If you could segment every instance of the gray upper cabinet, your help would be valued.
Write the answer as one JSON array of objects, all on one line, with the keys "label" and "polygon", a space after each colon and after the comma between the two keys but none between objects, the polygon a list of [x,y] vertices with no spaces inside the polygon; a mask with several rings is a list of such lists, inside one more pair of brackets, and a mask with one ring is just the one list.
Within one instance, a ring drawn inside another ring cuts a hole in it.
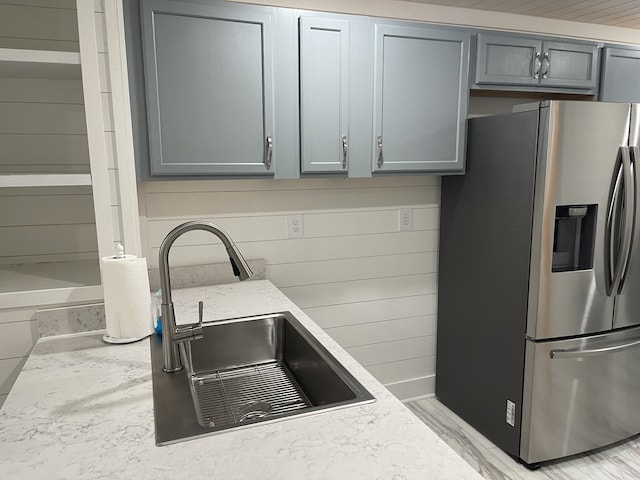
[{"label": "gray upper cabinet", "polygon": [[274,126],[274,24],[275,9],[221,4],[201,5],[155,0],[143,0],[141,8],[151,175],[235,174],[273,175],[277,146],[273,144]]},{"label": "gray upper cabinet", "polygon": [[602,69],[602,73],[599,98],[600,101],[617,102],[627,102],[640,103],[640,50],[635,50],[616,48],[605,48]]},{"label": "gray upper cabinet", "polygon": [[374,22],[374,119],[372,167],[374,172],[392,172],[415,171],[446,172],[462,171],[464,167],[468,97],[468,80],[470,35],[461,31],[431,28],[413,24],[405,24]]},{"label": "gray upper cabinet", "polygon": [[534,39],[488,35],[480,33],[477,38],[476,77],[476,84],[525,85],[539,85],[539,72],[541,65],[541,54],[542,42]]},{"label": "gray upper cabinet", "polygon": [[300,111],[301,165],[302,173],[319,172],[348,172],[349,122],[349,49],[350,21],[342,19],[303,16],[299,18],[300,40]]},{"label": "gray upper cabinet", "polygon": [[598,47],[594,45],[569,43],[570,42],[543,41],[542,64],[540,74],[540,84],[555,87],[564,87],[590,89],[595,89],[597,85],[598,69]]},{"label": "gray upper cabinet", "polygon": [[500,85],[507,86],[554,88],[568,88],[594,91],[597,85],[598,69],[598,45],[535,39],[530,37],[520,37],[479,33],[477,37],[475,84],[479,87]]}]

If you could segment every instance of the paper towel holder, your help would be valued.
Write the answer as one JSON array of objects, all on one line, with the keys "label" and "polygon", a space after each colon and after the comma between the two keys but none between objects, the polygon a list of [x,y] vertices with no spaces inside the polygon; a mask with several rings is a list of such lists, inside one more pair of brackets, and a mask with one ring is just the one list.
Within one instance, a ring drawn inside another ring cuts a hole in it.
[{"label": "paper towel holder", "polygon": [[[114,344],[127,344],[139,341],[147,337],[153,333],[152,331],[147,334],[142,336],[130,337],[120,337],[108,335],[108,333],[105,333],[102,338],[105,343]],[[117,243],[115,247],[115,255],[111,257],[107,257],[111,260],[124,260],[127,258],[124,247],[121,243]]]}]

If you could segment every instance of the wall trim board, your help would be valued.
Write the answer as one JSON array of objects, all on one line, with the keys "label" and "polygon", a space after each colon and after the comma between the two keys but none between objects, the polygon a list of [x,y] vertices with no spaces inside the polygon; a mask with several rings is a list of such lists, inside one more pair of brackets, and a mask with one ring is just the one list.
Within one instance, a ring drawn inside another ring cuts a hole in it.
[{"label": "wall trim board", "polygon": [[106,32],[109,54],[109,76],[112,93],[112,99],[116,148],[113,156],[117,159],[118,175],[118,184],[120,195],[122,235],[122,240],[127,252],[134,255],[142,256],[142,248],[139,223],[138,202],[136,191],[135,164],[134,159],[132,126],[128,82],[124,81],[128,77],[124,31],[123,8],[121,0],[104,0],[104,11],[106,23]]},{"label": "wall trim board", "polygon": [[98,39],[93,2],[79,0],[77,4],[77,16],[79,32],[83,89],[85,98],[85,110],[92,177],[92,183],[99,257],[108,256],[113,250],[113,222],[111,216],[107,153],[102,96],[100,85],[100,71],[98,63]]}]

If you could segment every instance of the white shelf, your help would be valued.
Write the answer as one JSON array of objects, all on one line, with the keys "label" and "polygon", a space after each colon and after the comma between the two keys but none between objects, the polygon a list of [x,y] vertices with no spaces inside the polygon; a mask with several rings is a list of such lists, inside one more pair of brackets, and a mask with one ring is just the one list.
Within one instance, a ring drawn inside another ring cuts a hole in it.
[{"label": "white shelf", "polygon": [[24,306],[58,304],[97,301],[102,301],[103,297],[98,259],[59,262],[11,265],[0,265],[0,305],[4,308],[19,308]]},{"label": "white shelf", "polygon": [[78,186],[91,185],[91,174],[6,174],[0,176],[0,188],[15,187],[21,187]]},{"label": "white shelf", "polygon": [[80,58],[80,54],[76,52],[71,52],[36,50],[14,49],[0,48],[0,77],[37,78],[60,79],[81,79]]}]

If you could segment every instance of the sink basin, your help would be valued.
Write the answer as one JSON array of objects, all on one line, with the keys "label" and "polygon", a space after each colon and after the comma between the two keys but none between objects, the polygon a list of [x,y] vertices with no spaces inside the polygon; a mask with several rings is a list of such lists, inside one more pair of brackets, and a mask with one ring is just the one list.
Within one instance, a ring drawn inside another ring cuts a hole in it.
[{"label": "sink basin", "polygon": [[203,323],[203,339],[180,344],[180,353],[185,368],[178,373],[168,374],[162,372],[163,361],[161,339],[157,336],[152,337],[151,348],[156,444],[162,445],[237,428],[371,402],[375,399],[308,331],[290,312]]}]

